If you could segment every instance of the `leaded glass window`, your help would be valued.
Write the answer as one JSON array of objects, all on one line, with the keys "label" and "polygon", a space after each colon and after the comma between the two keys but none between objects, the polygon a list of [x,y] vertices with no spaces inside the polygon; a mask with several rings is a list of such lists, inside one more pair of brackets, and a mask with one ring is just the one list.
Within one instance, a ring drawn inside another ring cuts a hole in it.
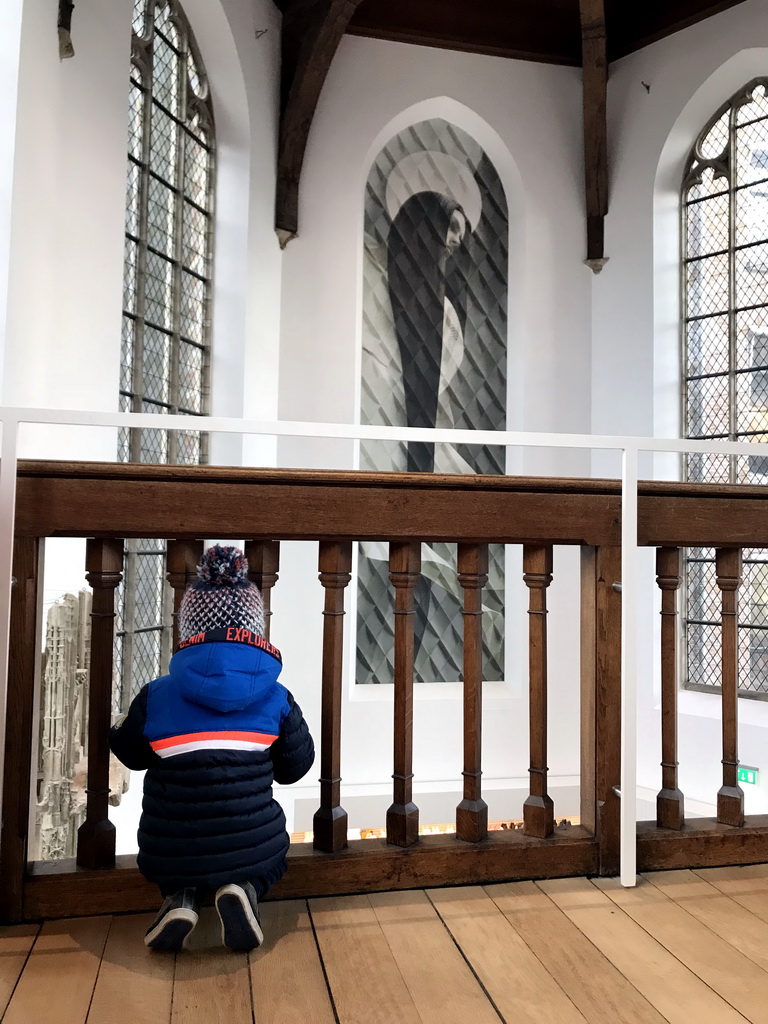
[{"label": "leaded glass window", "polygon": [[[688,160],[682,191],[684,428],[687,437],[703,439],[747,440],[763,444],[768,440],[768,78],[753,80],[716,113],[698,137]],[[721,648],[719,619],[720,595],[717,587],[713,549],[691,549],[685,562],[685,651],[687,663],[686,686],[697,689],[719,689]],[[744,696],[768,698],[768,550],[744,550],[744,579],[739,598],[739,689]],[[695,454],[686,457],[685,473],[687,480],[712,483],[768,484],[768,447],[746,457]]]},{"label": "leaded glass window", "polygon": [[[213,198],[215,144],[213,118],[205,71],[192,32],[177,0],[134,0],[130,77],[124,290],[120,393],[120,410],[156,414],[204,415],[208,412]],[[116,708],[126,706],[135,691],[164,668],[170,651],[170,595],[165,580],[165,543],[157,540],[128,541],[123,585],[120,589],[116,641]],[[206,460],[207,435],[197,430],[169,431],[159,428],[120,430],[117,459],[127,462],[197,464]]]}]

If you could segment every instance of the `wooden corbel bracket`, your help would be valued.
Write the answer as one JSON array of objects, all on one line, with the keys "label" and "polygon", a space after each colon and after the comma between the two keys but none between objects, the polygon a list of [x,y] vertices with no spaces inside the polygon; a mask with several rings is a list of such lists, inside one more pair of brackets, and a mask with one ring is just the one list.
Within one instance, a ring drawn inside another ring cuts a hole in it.
[{"label": "wooden corbel bracket", "polygon": [[288,0],[283,5],[281,95],[281,116],[278,153],[275,228],[282,249],[298,232],[298,209],[299,185],[306,144],[319,97],[333,58],[346,28],[361,0]]},{"label": "wooden corbel bracket", "polygon": [[582,39],[584,144],[587,239],[587,265],[597,274],[607,262],[604,251],[604,219],[608,209],[607,124],[607,56],[604,0],[580,0]]}]

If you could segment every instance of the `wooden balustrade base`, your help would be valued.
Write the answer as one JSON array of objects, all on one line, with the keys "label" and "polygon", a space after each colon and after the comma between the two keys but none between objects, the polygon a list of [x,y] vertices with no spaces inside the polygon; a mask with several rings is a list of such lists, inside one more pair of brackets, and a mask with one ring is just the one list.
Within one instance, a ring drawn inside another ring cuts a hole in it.
[{"label": "wooden balustrade base", "polygon": [[714,818],[689,818],[681,830],[658,828],[654,821],[638,822],[637,863],[638,871],[648,871],[763,863],[768,861],[768,815],[749,815],[743,828],[722,824]]},{"label": "wooden balustrade base", "polygon": [[[581,825],[558,828],[548,841],[528,837],[518,830],[491,833],[483,843],[468,844],[451,835],[425,835],[415,846],[405,849],[391,846],[381,839],[359,840],[336,854],[314,851],[309,843],[291,846],[288,873],[270,894],[270,898],[285,899],[526,879],[590,875],[597,873],[597,841]],[[48,919],[157,909],[159,898],[157,888],[144,880],[135,867],[135,857],[118,857],[116,868],[97,871],[77,869],[73,861],[39,864],[24,882],[24,920]]]}]

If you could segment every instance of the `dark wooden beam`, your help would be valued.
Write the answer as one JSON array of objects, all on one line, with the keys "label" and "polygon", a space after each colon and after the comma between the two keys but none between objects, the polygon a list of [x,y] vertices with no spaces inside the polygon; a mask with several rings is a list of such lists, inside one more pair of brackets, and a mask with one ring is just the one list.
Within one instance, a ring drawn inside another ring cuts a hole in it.
[{"label": "dark wooden beam", "polygon": [[604,0],[580,0],[582,35],[584,145],[587,230],[587,265],[597,274],[605,264],[604,245],[604,220],[608,207],[607,136],[607,56]]},{"label": "dark wooden beam", "polygon": [[281,92],[281,118],[279,138],[275,228],[282,248],[298,233],[298,202],[300,178],[307,141],[318,100],[335,52],[351,18],[361,0],[289,0],[283,6]]}]

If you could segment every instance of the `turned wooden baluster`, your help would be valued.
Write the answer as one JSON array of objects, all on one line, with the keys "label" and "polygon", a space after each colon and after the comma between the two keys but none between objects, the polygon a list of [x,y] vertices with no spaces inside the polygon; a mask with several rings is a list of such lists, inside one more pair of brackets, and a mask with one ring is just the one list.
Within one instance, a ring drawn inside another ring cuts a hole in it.
[{"label": "turned wooden baluster", "polygon": [[456,810],[456,838],[469,842],[479,842],[487,838],[488,807],[481,795],[482,680],[483,676],[482,599],[482,590],[488,579],[488,544],[458,543],[458,580],[463,588],[464,601],[463,620],[464,766],[463,773],[463,798]]},{"label": "turned wooden baluster", "polygon": [[344,591],[351,578],[352,545],[348,542],[321,542],[319,546],[319,579],[325,590],[322,669],[321,779],[321,804],[313,819],[314,847],[325,852],[335,852],[347,846],[347,814],[340,805],[340,764]]},{"label": "turned wooden baluster", "polygon": [[86,551],[86,578],[93,591],[91,619],[91,645],[88,700],[87,808],[85,821],[78,830],[77,865],[87,868],[104,868],[113,866],[115,859],[115,828],[108,818],[109,794],[109,757],[108,734],[111,718],[113,675],[115,591],[122,579],[123,555],[123,541],[114,539],[88,539]]},{"label": "turned wooden baluster", "polygon": [[661,679],[662,787],[657,796],[657,826],[679,830],[684,825],[684,797],[678,786],[677,693],[677,607],[676,592],[680,585],[680,550],[675,547],[662,547],[657,550],[656,560],[657,584],[662,592],[661,623]]},{"label": "turned wooden baluster", "polygon": [[744,794],[738,783],[738,651],[737,593],[741,580],[742,569],[741,550],[737,548],[721,548],[716,551],[717,583],[722,595],[722,700],[723,784],[717,794],[717,822],[740,827],[744,824]]},{"label": "turned wooden baluster", "polygon": [[247,541],[244,551],[249,564],[249,579],[258,587],[262,594],[265,623],[265,638],[270,639],[271,615],[271,591],[278,579],[280,546],[277,541]]},{"label": "turned wooden baluster", "polygon": [[395,588],[394,635],[395,654],[394,677],[394,743],[393,802],[387,811],[386,822],[387,842],[402,847],[410,846],[418,841],[419,812],[412,799],[413,704],[414,648],[414,590],[419,578],[421,559],[419,542],[392,542],[390,546],[389,578]]},{"label": "turned wooden baluster", "polygon": [[180,606],[185,590],[197,577],[196,569],[203,552],[203,545],[201,541],[168,540],[167,545],[166,568],[167,580],[173,591],[173,620],[172,651],[176,651],[178,647],[179,633],[178,619]]},{"label": "turned wooden baluster", "polygon": [[525,544],[523,550],[524,580],[529,589],[529,707],[530,729],[530,793],[523,806],[524,832],[529,835],[544,838],[552,834],[554,827],[553,803],[547,792],[547,624],[546,589],[551,583],[553,566],[552,545]]}]

